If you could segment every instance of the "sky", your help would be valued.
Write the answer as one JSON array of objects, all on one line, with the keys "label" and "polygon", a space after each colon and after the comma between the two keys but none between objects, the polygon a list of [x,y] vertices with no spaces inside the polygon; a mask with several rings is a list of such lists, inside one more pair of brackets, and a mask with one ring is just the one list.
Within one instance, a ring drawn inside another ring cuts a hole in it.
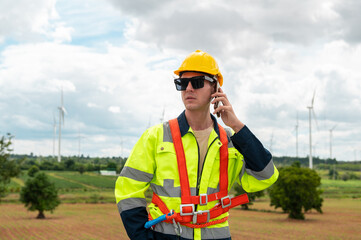
[{"label": "sky", "polygon": [[[59,111],[62,90],[66,113],[62,127],[61,155],[117,156],[128,157],[135,143],[147,128],[178,116],[184,109],[179,92],[174,87],[174,73],[187,55],[198,49],[205,51],[214,56],[224,77],[223,89],[239,119],[246,124],[274,156],[296,156],[298,143],[298,156],[305,157],[309,154],[309,106],[314,95],[314,111],[316,118],[312,117],[312,155],[324,158],[332,157],[344,161],[361,160],[361,71],[359,66],[361,61],[361,14],[361,2],[356,0],[343,1],[339,0],[301,1],[289,0],[231,1],[149,0],[90,0],[86,1],[76,0],[1,0],[0,5],[0,135],[13,134],[13,148],[15,154],[56,155],[58,151]],[[330,150],[330,129],[332,129],[332,154]]]}]

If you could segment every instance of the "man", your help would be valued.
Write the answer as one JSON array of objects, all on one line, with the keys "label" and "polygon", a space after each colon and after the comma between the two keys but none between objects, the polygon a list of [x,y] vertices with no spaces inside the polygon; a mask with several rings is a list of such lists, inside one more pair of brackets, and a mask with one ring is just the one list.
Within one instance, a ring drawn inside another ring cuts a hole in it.
[{"label": "man", "polygon": [[[177,118],[150,128],[145,132],[134,147],[116,183],[115,194],[118,208],[129,239],[231,239],[228,223],[228,210],[247,201],[246,195],[232,198],[227,194],[236,180],[246,192],[253,192],[262,190],[273,184],[278,179],[278,172],[272,161],[272,156],[244,124],[236,116],[226,95],[220,87],[223,83],[223,77],[214,58],[207,53],[197,50],[189,55],[184,61],[178,70],[173,72],[180,77],[174,80],[177,90],[181,92],[181,96],[186,110]],[[149,206],[149,217],[147,211],[144,193],[150,185],[153,192],[152,202]],[[219,114],[225,125],[231,128],[225,130],[218,124],[216,119],[210,112],[210,104],[214,104],[213,114]],[[167,214],[164,221],[156,224],[151,228],[145,228],[145,223],[150,219],[162,219],[163,214]]]}]

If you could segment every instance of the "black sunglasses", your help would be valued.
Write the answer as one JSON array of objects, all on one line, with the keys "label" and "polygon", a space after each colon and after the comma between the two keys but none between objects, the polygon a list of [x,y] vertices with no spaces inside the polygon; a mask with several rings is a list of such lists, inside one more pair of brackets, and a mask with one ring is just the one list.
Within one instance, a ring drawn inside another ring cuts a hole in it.
[{"label": "black sunglasses", "polygon": [[206,80],[210,82],[213,82],[217,80],[207,76],[194,76],[196,77],[188,78],[180,78],[174,79],[174,81],[177,91],[185,91],[188,85],[190,81],[193,88],[194,89],[199,89],[204,87],[204,80]]}]

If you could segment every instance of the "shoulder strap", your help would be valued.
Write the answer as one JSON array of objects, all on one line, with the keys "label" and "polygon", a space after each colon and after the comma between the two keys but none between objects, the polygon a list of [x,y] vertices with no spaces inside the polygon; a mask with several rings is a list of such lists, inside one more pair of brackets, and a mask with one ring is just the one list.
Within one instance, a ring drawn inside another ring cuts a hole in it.
[{"label": "shoulder strap", "polygon": [[220,191],[223,196],[224,192],[226,197],[228,190],[228,141],[227,134],[223,127],[222,126],[218,124],[220,135],[220,140],[222,144],[220,148]]},{"label": "shoulder strap", "polygon": [[177,158],[179,177],[180,181],[181,193],[181,199],[182,203],[191,203],[191,197],[190,188],[187,170],[186,163],[185,155],[181,138],[181,135],[179,127],[178,120],[177,119],[173,119],[169,121],[170,128]]}]

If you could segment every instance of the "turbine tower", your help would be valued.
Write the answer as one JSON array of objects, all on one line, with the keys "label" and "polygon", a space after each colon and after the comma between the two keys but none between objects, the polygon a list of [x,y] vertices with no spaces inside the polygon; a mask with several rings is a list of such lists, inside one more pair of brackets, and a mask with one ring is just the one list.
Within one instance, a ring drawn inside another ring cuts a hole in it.
[{"label": "turbine tower", "polygon": [[311,102],[311,106],[307,106],[307,107],[309,110],[309,153],[309,168],[312,169],[313,169],[312,149],[312,127],[311,120],[312,116],[311,116],[312,114],[316,123],[316,127],[318,128],[316,117],[313,107],[314,105],[315,92],[314,90],[313,96]]},{"label": "turbine tower", "polygon": [[161,114],[160,122],[163,123],[165,114],[165,107],[163,107],[162,116]]},{"label": "turbine tower", "polygon": [[61,105],[62,106],[58,107],[59,113],[59,133],[58,150],[58,162],[61,162],[61,127],[62,123],[64,126],[64,114],[66,113],[66,109],[64,108],[63,101],[63,91],[61,88]]},{"label": "turbine tower", "polygon": [[330,134],[330,159],[332,159],[332,133],[335,128],[336,128],[337,124],[335,126],[330,129],[329,128]]},{"label": "turbine tower", "polygon": [[55,158],[55,147],[56,131],[56,126],[57,128],[56,123],[57,125],[54,113],[53,116],[53,158]]},{"label": "turbine tower", "polygon": [[298,159],[299,154],[298,156],[298,126],[299,128],[298,121],[298,111],[297,113],[297,119],[295,128],[296,134],[296,156]]}]

